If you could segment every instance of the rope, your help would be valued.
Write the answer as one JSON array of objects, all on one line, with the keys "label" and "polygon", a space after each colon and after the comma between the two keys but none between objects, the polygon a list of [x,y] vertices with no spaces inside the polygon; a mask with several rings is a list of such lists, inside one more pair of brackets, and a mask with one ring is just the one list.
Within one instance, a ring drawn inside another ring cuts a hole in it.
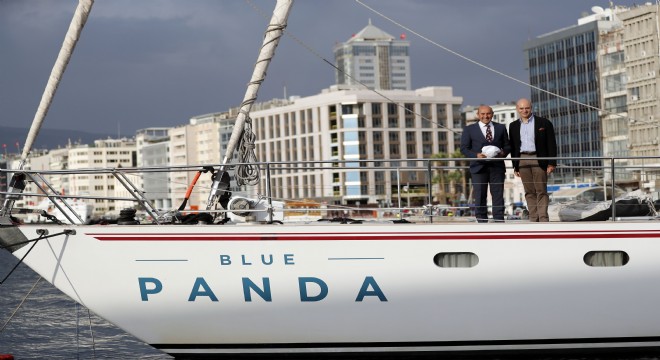
[{"label": "rope", "polygon": [[92,346],[93,354],[93,358],[96,359],[96,358],[95,338],[92,326],[92,322],[91,313],[89,309],[90,308],[87,308],[87,312],[88,316],[90,333],[92,340]]},{"label": "rope", "polygon": [[20,260],[0,282],[1,286],[13,273],[21,263],[22,263],[25,258],[32,250],[35,247],[37,243],[36,241],[41,239],[41,237],[34,240],[33,239],[34,242],[30,248]]},{"label": "rope", "polygon": [[71,235],[75,234],[75,230],[64,230],[64,231],[50,235],[45,235],[41,236],[38,238],[24,241],[5,246],[0,246],[0,250],[3,249],[7,249],[14,246],[26,244],[32,242],[49,238],[65,234],[66,235]]},{"label": "rope", "polygon": [[12,313],[5,323],[4,324],[2,328],[0,328],[0,333],[2,333],[9,323],[13,318],[17,312],[22,306],[26,300],[32,292],[35,289],[42,278],[38,277],[37,281],[35,283]]},{"label": "rope", "polygon": [[260,178],[259,166],[254,164],[258,161],[255,152],[255,144],[256,136],[252,129],[252,119],[247,115],[242,137],[239,146],[239,160],[240,164],[236,166],[235,174],[237,183],[239,186],[244,185],[258,185]]}]

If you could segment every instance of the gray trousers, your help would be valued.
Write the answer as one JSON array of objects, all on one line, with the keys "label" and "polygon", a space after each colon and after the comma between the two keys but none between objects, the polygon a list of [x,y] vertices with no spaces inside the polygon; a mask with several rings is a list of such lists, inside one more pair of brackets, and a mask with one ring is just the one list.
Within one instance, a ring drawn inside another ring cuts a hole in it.
[{"label": "gray trousers", "polygon": [[519,171],[525,193],[525,197],[529,213],[529,222],[549,222],[548,212],[549,196],[547,192],[547,172],[540,167],[536,158],[532,155],[521,154],[521,159],[519,163]]}]

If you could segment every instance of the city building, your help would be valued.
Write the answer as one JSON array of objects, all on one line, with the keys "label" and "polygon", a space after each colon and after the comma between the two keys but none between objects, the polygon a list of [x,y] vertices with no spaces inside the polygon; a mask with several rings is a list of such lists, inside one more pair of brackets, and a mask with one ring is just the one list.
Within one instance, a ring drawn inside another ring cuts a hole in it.
[{"label": "city building", "polygon": [[[191,117],[189,124],[174,127],[169,129],[170,162],[171,166],[201,165],[218,166],[224,158],[227,144],[232,132],[236,116],[226,112],[220,112]],[[178,172],[170,176],[169,192],[173,207],[177,208],[183,203],[187,189],[195,176],[194,172]],[[212,184],[210,173],[200,177],[195,186],[196,190],[192,194],[185,209],[194,210],[206,209],[206,205]]]},{"label": "city building", "polygon": [[[602,110],[600,114],[602,134],[602,156],[620,157],[615,161],[617,166],[622,168],[629,164],[629,160],[625,157],[629,156],[629,122],[627,108],[627,92],[626,85],[628,80],[627,69],[625,65],[624,36],[624,28],[620,18],[621,13],[627,9],[616,8],[612,20],[616,22],[616,26],[607,31],[603,31],[599,33],[598,66],[600,70],[600,102]],[[607,166],[604,170],[604,180],[609,181],[613,178],[620,183],[625,179],[631,179],[632,173],[627,171],[613,175]],[[596,7],[599,13],[604,11]]]},{"label": "city building", "polygon": [[578,24],[542,35],[527,42],[524,47],[531,85],[531,97],[535,113],[550,119],[555,127],[559,156],[571,160],[560,160],[558,168],[554,176],[556,181],[560,176],[564,182],[572,181],[579,170],[584,168],[601,169],[602,160],[585,158],[602,156],[601,121],[598,109],[601,109],[600,82],[600,70],[598,64],[599,35],[610,31],[619,26],[610,8],[579,19]]},{"label": "city building", "polygon": [[[6,172],[0,172],[0,192],[7,192],[8,190],[8,177]],[[3,157],[0,161],[0,169],[8,169],[8,159],[7,159]],[[0,202],[4,202],[5,198],[5,194],[0,194]]]},{"label": "city building", "polygon": [[[147,128],[136,131],[137,167],[166,167],[170,165],[170,145],[169,128]],[[172,203],[170,189],[170,172],[146,172],[142,174],[141,184],[143,184],[142,191],[144,191],[146,198],[152,202],[153,206],[157,209],[172,209]]]},{"label": "city building", "polygon": [[[398,202],[397,196],[400,186],[407,186],[410,195],[407,199],[418,205],[427,203],[426,174],[404,169],[409,166],[421,165],[409,159],[430,159],[437,153],[452,154],[458,147],[463,123],[460,110],[462,98],[453,95],[451,87],[428,87],[410,91],[402,90],[383,90],[386,99],[370,90],[351,87],[333,86],[319,94],[295,99],[288,104],[252,112],[259,160],[271,162],[297,162],[296,168],[286,167],[271,174],[272,196],[276,199],[309,199],[330,204],[352,205],[365,204],[387,206]],[[387,160],[382,170],[361,170],[358,160],[375,159]],[[335,160],[335,171],[308,168],[304,162]],[[258,191],[265,194],[265,180],[262,178]],[[443,204],[448,199],[435,199]]]},{"label": "city building", "polygon": [[[514,121],[518,119],[518,114],[517,114],[515,101],[507,103],[498,103],[493,105],[489,105],[493,110],[493,117],[492,121],[498,123],[504,124],[508,128],[509,124]],[[479,120],[477,114],[478,106],[467,105],[463,108],[463,112],[466,123],[467,126]]]},{"label": "city building", "polygon": [[[77,145],[68,149],[68,156],[67,163],[68,169],[73,170],[77,169],[135,167],[137,163],[136,143],[134,139],[121,138],[123,139],[109,139],[95,140],[93,145]],[[81,173],[71,176],[68,180],[68,189],[65,189],[66,194],[105,197],[118,197],[117,191],[124,191],[118,187],[117,181],[112,172],[101,174],[91,174]],[[114,201],[99,199],[94,199],[94,208],[92,213],[93,217],[107,216],[112,217],[118,215],[120,209]],[[141,188],[142,184],[136,182],[135,187]]]},{"label": "city building", "polygon": [[403,34],[397,39],[373,25],[370,20],[368,25],[344,43],[337,44],[334,49],[335,61],[337,65],[336,80],[336,85],[364,85],[371,89],[384,90],[396,89],[411,90],[411,74],[409,52],[409,43]]},{"label": "city building", "polygon": [[[632,8],[618,15],[623,22],[623,34],[624,62],[627,81],[625,85],[627,100],[627,114],[629,118],[629,135],[627,141],[628,149],[630,156],[657,156],[660,152],[660,92],[660,64],[658,44],[660,40],[659,19],[657,4],[646,3]],[[638,174],[642,187],[654,191],[660,190],[660,163],[655,159],[635,159],[633,165],[640,166],[633,171]]]}]

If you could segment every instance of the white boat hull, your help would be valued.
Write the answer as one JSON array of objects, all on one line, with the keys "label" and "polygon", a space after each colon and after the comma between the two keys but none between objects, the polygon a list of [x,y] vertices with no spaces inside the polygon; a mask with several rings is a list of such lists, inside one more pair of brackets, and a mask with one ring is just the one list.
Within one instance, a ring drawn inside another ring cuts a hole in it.
[{"label": "white boat hull", "polygon": [[[77,234],[39,240],[24,262],[69,296],[140,339],[173,355],[306,353],[486,351],[660,347],[660,287],[656,286],[660,278],[660,222],[643,222],[536,224],[354,224],[268,225],[66,226],[23,225],[18,228],[29,239],[38,238],[37,229],[46,229],[51,235],[72,228]],[[582,258],[590,251],[625,251],[631,260],[623,267],[594,267],[586,265]],[[479,263],[472,268],[442,268],[433,261],[436,254],[445,252],[470,252],[478,255]],[[29,243],[13,253],[20,258],[30,249]]]}]

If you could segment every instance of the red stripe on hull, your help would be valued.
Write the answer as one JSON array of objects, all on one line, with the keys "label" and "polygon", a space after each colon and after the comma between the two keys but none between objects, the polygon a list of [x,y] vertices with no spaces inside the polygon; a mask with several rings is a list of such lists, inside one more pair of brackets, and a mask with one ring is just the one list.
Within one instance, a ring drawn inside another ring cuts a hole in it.
[{"label": "red stripe on hull", "polygon": [[435,240],[538,240],[553,239],[557,240],[576,239],[610,239],[633,238],[660,238],[660,232],[645,232],[629,231],[623,232],[614,231],[600,233],[594,232],[588,233],[576,232],[512,233],[497,234],[487,233],[417,233],[413,234],[407,233],[382,233],[332,234],[327,235],[290,233],[286,234],[235,234],[219,235],[201,234],[197,235],[177,234],[168,234],[164,235],[154,234],[86,234],[102,241],[366,241]]}]

